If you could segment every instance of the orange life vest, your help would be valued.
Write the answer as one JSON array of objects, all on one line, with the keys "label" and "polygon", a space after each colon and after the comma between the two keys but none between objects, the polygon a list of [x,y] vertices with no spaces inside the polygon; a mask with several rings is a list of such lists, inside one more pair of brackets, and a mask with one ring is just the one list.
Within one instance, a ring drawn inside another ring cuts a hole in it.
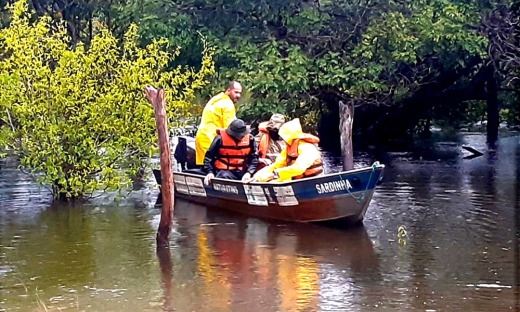
[{"label": "orange life vest", "polygon": [[267,128],[268,123],[267,121],[259,124],[258,129],[261,134],[259,143],[258,148],[259,159],[260,158],[267,158],[268,148],[269,150],[270,137]]},{"label": "orange life vest", "polygon": [[[292,144],[287,148],[287,166],[291,165],[295,162],[299,155],[298,152],[298,148],[300,141],[304,141],[310,143],[315,144],[319,142],[319,138],[309,134],[302,134],[304,135],[300,138],[293,140]],[[297,179],[315,176],[321,174],[324,170],[322,160],[320,156],[309,168],[307,168],[303,174],[293,177],[292,180]]]},{"label": "orange life vest", "polygon": [[215,162],[215,168],[219,170],[236,170],[240,171],[244,170],[244,163],[251,153],[250,139],[249,135],[244,136],[240,141],[236,142],[237,141],[224,130],[226,129],[218,129],[217,132],[221,137],[222,141],[222,144],[219,150],[217,158]]}]

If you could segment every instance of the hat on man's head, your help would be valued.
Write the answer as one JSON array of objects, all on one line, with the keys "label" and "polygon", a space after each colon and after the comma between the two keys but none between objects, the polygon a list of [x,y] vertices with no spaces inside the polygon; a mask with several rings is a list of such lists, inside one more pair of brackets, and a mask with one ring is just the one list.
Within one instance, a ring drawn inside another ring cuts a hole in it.
[{"label": "hat on man's head", "polygon": [[271,116],[270,121],[277,123],[285,123],[285,116],[282,114],[276,113]]},{"label": "hat on man's head", "polygon": [[276,113],[274,114],[273,114],[268,122],[267,127],[268,129],[275,130],[280,128],[285,122],[285,116],[281,114],[277,113]]},{"label": "hat on man's head", "polygon": [[237,119],[233,121],[225,131],[234,138],[239,139],[243,138],[246,135],[250,133],[250,129],[246,125],[243,120],[239,119]]}]

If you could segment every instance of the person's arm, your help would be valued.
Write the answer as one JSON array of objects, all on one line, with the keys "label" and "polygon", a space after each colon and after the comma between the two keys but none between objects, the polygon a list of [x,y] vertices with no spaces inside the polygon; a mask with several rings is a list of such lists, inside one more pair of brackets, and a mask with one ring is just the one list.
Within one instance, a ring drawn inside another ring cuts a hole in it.
[{"label": "person's arm", "polygon": [[236,110],[233,102],[229,99],[228,99],[224,101],[226,102],[225,103],[222,108],[222,114],[223,128],[227,128],[231,123],[233,121],[236,119]]},{"label": "person's arm", "polygon": [[286,162],[286,150],[284,149],[276,159],[274,163],[259,170],[254,176],[255,180],[260,182],[264,182],[269,181],[275,178],[273,172],[278,168],[285,166]]},{"label": "person's arm", "polygon": [[281,168],[286,166],[287,160],[287,153],[286,155],[287,150],[286,149],[282,149],[281,153],[277,156],[274,162],[270,167],[272,167],[271,173],[272,172],[276,169]]},{"label": "person's arm", "polygon": [[299,156],[292,165],[276,169],[280,181],[284,181],[292,179],[292,177],[297,176],[305,172],[308,168],[312,166],[315,161],[321,157],[319,150],[311,143],[305,143],[299,145]]},{"label": "person's arm", "polygon": [[250,146],[253,152],[249,155],[247,163],[249,164],[247,171],[248,172],[252,175],[255,173],[258,165],[258,150],[256,142],[253,136],[250,135]]},{"label": "person's arm", "polygon": [[210,146],[206,152],[204,159],[204,171],[207,173],[211,173],[216,174],[216,170],[214,166],[214,163],[217,158],[219,151],[220,148],[222,144],[222,140],[220,135],[217,135],[212,142]]}]

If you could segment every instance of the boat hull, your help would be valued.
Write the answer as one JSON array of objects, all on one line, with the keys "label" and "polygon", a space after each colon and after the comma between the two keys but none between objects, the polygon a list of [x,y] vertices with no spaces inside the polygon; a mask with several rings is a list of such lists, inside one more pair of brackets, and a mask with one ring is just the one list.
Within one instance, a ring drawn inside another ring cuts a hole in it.
[{"label": "boat hull", "polygon": [[[239,181],[214,178],[210,184],[205,186],[203,175],[186,172],[174,172],[174,179],[175,195],[186,200],[200,204],[232,211],[255,217],[295,222],[340,222],[355,223],[363,220],[376,187],[382,177],[384,166],[377,163],[372,166],[354,170],[280,183],[273,182],[267,183],[253,183],[245,184]],[[160,185],[160,171],[153,171],[157,181]]]}]

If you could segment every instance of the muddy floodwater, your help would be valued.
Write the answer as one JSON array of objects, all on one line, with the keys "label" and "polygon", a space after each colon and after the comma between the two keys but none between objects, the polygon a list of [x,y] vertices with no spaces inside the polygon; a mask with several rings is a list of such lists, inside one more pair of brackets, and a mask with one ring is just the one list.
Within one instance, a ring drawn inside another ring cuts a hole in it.
[{"label": "muddy floodwater", "polygon": [[[170,249],[156,254],[155,236],[161,209],[155,206],[158,190],[150,173],[149,180],[135,185],[136,191],[118,201],[113,194],[104,195],[84,203],[52,203],[49,193],[29,180],[10,159],[0,162],[0,311],[382,311],[520,311],[520,251],[520,135],[503,136],[495,150],[488,150],[483,135],[468,133],[449,141],[441,141],[413,153],[360,154],[356,162],[369,164],[376,159],[387,165],[383,182],[376,190],[362,227],[343,229],[306,224],[289,224],[250,218],[176,200],[175,217]],[[483,156],[467,160],[461,144],[468,144],[484,152]],[[339,169],[338,160],[331,158],[328,163],[329,170]],[[399,226],[405,227],[406,237],[398,238]]]}]

